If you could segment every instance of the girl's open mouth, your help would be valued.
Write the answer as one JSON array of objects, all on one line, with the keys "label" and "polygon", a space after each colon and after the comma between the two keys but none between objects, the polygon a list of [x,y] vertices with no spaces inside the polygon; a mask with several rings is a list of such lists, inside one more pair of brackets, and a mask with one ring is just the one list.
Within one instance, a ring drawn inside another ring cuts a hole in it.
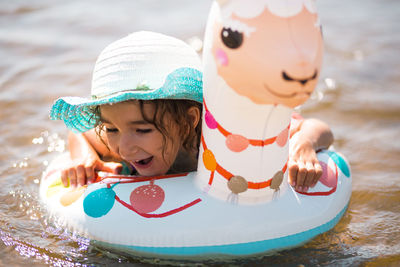
[{"label": "girl's open mouth", "polygon": [[153,156],[151,156],[151,157],[139,160],[134,161],[133,164],[135,168],[145,168],[150,167],[151,164],[153,159]]}]

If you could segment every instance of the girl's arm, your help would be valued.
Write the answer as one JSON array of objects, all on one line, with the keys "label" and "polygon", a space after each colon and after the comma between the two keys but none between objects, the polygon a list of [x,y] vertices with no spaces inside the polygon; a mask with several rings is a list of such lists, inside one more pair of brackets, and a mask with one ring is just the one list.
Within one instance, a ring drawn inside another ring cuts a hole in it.
[{"label": "girl's arm", "polygon": [[322,168],[317,158],[316,151],[328,148],[333,143],[334,139],[331,129],[325,122],[317,119],[305,119],[300,126],[293,143],[290,144],[289,163],[288,168],[289,182],[297,191],[302,192],[308,191],[309,187],[314,187],[318,181],[322,174]]},{"label": "girl's arm", "polygon": [[95,171],[104,171],[114,173],[118,173],[122,168],[122,164],[115,162],[107,162],[102,160],[113,161],[119,161],[120,159],[109,151],[107,147],[93,129],[82,134],[76,134],[70,131],[68,138],[68,144],[71,160],[71,164],[66,168],[61,171],[61,179],[66,188],[70,182],[72,186],[83,185],[95,181]]}]

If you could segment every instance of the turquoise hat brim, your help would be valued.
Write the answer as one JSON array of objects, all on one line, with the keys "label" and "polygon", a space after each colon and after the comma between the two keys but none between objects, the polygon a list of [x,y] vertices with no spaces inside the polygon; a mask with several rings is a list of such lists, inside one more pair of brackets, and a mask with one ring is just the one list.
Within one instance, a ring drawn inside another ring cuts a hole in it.
[{"label": "turquoise hat brim", "polygon": [[183,99],[196,101],[202,103],[203,98],[202,91],[203,86],[202,79],[202,74],[199,70],[191,68],[180,68],[169,74],[166,79],[162,87],[154,89],[143,87],[121,91],[115,93],[104,97],[92,99],[77,97],[63,97],[56,100],[51,109],[50,116],[50,120],[63,120],[66,126],[71,130],[75,132],[85,132],[95,127],[99,119],[91,110],[93,106],[115,103],[121,102],[134,99],[143,100],[166,99]]}]

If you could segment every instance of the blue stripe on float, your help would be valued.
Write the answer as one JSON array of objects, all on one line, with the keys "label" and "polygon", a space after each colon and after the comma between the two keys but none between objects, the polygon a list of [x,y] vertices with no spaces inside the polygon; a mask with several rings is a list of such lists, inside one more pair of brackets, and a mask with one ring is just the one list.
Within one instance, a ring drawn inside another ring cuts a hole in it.
[{"label": "blue stripe on float", "polygon": [[345,176],[349,178],[350,176],[350,170],[348,165],[344,159],[339,154],[334,151],[327,151],[328,154],[336,164]]},{"label": "blue stripe on float", "polygon": [[331,221],[312,229],[299,233],[288,236],[268,240],[245,243],[225,245],[207,246],[183,247],[147,247],[137,246],[113,245],[113,247],[117,247],[134,252],[141,252],[161,255],[178,256],[196,256],[216,254],[224,254],[229,255],[242,256],[260,253],[294,247],[302,244],[320,234],[332,229],[339,221],[347,209],[348,205],[346,205]]}]

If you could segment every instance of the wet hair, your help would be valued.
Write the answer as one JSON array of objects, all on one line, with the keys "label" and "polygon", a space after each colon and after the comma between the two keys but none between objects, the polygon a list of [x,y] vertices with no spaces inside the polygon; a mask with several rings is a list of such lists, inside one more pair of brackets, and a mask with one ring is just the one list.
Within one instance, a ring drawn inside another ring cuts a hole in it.
[{"label": "wet hair", "polygon": [[[188,110],[192,107],[199,108],[200,116],[201,119],[202,104],[195,101],[187,100],[155,99],[157,100],[128,100],[128,102],[138,103],[143,119],[147,122],[155,126],[155,128],[163,135],[163,155],[165,155],[166,144],[168,139],[172,141],[173,137],[169,133],[169,129],[173,126],[171,123],[175,124],[178,129],[178,133],[182,141],[182,147],[196,160],[198,156],[198,147],[200,143],[201,131],[201,120],[194,128],[193,123],[193,118],[188,114]],[[90,109],[94,115],[93,118],[97,118],[96,125],[96,130],[97,134],[105,145],[108,147],[105,141],[101,138],[101,134],[104,129],[101,118],[100,106],[96,106]],[[149,103],[154,105],[154,112],[153,116],[150,116],[144,112],[144,105]],[[172,120],[165,120],[165,116],[169,115]]]}]

